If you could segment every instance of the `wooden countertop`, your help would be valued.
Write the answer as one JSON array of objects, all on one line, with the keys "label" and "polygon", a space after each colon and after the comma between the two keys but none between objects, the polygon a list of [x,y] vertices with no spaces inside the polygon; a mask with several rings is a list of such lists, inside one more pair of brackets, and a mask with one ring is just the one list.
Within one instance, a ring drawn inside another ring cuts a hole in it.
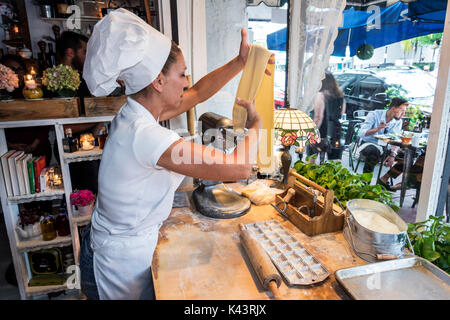
[{"label": "wooden countertop", "polygon": [[341,232],[330,233],[311,237],[304,234],[269,205],[259,206],[252,205],[250,211],[242,217],[222,220],[206,217],[188,207],[182,208],[174,208],[160,230],[159,241],[153,257],[152,269],[156,298],[164,300],[177,299],[199,300],[204,299],[233,300],[237,299],[252,300],[264,300],[273,298],[270,292],[263,289],[240,242],[238,223],[246,224],[275,219],[288,231],[313,255],[329,270],[331,276],[322,283],[310,286],[288,286],[284,280],[279,289],[281,295],[284,299],[299,300],[328,300],[351,299],[336,280],[334,274],[337,270],[350,267],[367,264],[352,251]]}]

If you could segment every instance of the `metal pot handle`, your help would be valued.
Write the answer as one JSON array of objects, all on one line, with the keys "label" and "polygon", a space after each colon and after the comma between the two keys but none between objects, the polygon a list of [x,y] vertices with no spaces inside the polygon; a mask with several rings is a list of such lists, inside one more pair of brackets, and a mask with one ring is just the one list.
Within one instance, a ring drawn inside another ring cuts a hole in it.
[{"label": "metal pot handle", "polygon": [[410,247],[412,254],[413,255],[415,255],[415,253],[412,245],[407,231],[406,230],[406,235],[409,247]]},{"label": "metal pot handle", "polygon": [[341,208],[343,210],[338,214],[341,215],[345,210],[345,209],[339,200],[335,195],[334,198],[337,202]]},{"label": "metal pot handle", "polygon": [[[350,235],[352,246],[354,250],[355,251],[360,253],[369,255],[379,259],[378,257],[384,256],[382,255],[374,255],[370,253],[361,251],[356,249],[356,247],[353,241],[353,235],[351,229],[351,227],[348,221],[348,217],[346,214],[345,219],[345,221],[347,225]],[[412,246],[407,232],[406,231],[406,235],[408,243],[408,244],[412,252],[412,255],[414,255],[415,255],[414,250]],[[411,254],[404,254],[407,255],[411,255]]]}]

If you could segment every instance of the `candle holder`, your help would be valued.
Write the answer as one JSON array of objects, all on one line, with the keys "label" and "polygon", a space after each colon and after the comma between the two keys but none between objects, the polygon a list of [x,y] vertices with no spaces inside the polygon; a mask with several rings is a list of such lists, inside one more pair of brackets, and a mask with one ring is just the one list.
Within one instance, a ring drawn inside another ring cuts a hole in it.
[{"label": "candle holder", "polygon": [[54,170],[53,178],[52,182],[52,186],[56,188],[59,188],[62,184],[62,173],[60,168],[59,167],[55,167]]},{"label": "candle holder", "polygon": [[37,99],[41,99],[43,96],[43,91],[40,85],[36,80],[35,74],[28,74],[24,76],[25,85],[23,91],[23,95],[25,99],[33,100]]},{"label": "candle holder", "polygon": [[81,150],[85,151],[94,149],[95,145],[95,140],[93,135],[91,134],[93,133],[85,133],[80,136],[80,146]]}]

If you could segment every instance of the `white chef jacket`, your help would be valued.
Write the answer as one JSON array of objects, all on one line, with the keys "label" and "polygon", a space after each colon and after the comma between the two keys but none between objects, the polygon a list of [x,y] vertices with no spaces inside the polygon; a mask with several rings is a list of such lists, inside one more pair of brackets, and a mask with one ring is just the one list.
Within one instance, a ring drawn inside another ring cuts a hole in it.
[{"label": "white chef jacket", "polygon": [[159,167],[157,163],[163,152],[180,137],[177,133],[159,125],[150,112],[137,102],[128,96],[127,102],[119,111],[113,121],[103,153],[99,171],[97,201],[92,215],[91,240],[91,247],[94,253],[94,271],[100,299],[137,299],[145,297],[151,275],[149,271],[158,236],[158,230],[164,220],[169,216],[172,206],[174,194],[184,176]]}]

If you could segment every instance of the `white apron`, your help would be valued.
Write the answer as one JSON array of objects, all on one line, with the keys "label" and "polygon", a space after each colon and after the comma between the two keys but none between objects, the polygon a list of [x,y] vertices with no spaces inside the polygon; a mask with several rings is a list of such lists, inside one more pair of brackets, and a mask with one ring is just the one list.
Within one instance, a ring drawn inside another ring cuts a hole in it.
[{"label": "white apron", "polygon": [[[100,300],[146,300],[154,298],[154,294],[152,290],[152,276],[150,268],[158,239],[159,229],[163,222],[148,228],[148,233],[146,234],[131,236],[115,236],[109,235],[103,232],[93,232],[91,225],[91,248],[93,251],[93,267]],[[173,190],[176,190],[183,180],[184,176],[175,173],[171,173],[171,180],[173,184]]]},{"label": "white apron", "polygon": [[148,110],[132,99],[128,97],[127,104],[123,106],[114,119],[103,152],[98,179],[99,183],[97,200],[91,220],[91,247],[93,251],[93,266],[100,299],[149,299],[151,279],[150,267],[157,242],[159,228],[170,213],[172,207],[174,194],[184,176],[159,167],[157,163],[161,155],[171,144],[180,139],[179,135],[169,129],[161,127]]},{"label": "white apron", "polygon": [[115,237],[102,235],[91,238],[91,247],[94,253],[93,258],[94,273],[100,300],[127,300],[152,299],[151,282],[151,274],[150,269],[151,263],[158,238],[158,233],[159,227],[155,226],[153,230],[149,230],[148,235],[138,236]]}]

